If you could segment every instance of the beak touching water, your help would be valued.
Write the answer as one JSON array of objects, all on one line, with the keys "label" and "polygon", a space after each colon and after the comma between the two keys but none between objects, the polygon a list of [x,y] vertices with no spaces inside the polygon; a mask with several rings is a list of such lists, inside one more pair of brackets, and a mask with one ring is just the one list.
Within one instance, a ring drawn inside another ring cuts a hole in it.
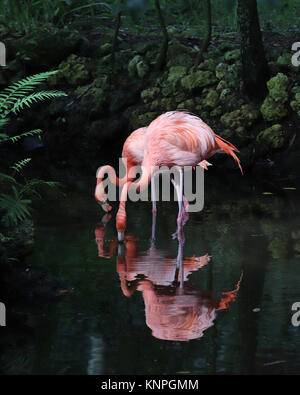
[{"label": "beak touching water", "polygon": [[108,212],[112,210],[112,207],[108,204],[107,200],[100,202],[100,204],[102,208],[105,212]]}]

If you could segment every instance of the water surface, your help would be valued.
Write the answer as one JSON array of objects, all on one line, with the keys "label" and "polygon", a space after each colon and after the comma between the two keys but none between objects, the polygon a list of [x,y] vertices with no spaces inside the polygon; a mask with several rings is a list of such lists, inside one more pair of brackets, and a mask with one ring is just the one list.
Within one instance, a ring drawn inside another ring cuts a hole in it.
[{"label": "water surface", "polygon": [[[8,338],[3,369],[4,373],[45,374],[163,374],[188,373],[193,374],[298,373],[300,365],[300,329],[291,324],[291,305],[300,299],[299,279],[300,275],[300,217],[297,191],[286,190],[273,194],[263,194],[263,190],[249,186],[240,193],[231,191],[223,185],[217,189],[211,186],[206,189],[204,211],[191,214],[183,230],[182,241],[171,238],[176,229],[177,206],[175,202],[158,202],[155,242],[151,241],[152,215],[150,203],[129,203],[126,240],[123,246],[117,246],[114,220],[115,210],[110,220],[106,218],[92,199],[92,190],[71,193],[59,201],[44,202],[37,216],[35,253],[27,259],[27,264],[45,267],[73,289],[58,302],[41,305],[19,306],[19,310],[27,313],[27,320],[19,327],[11,328],[11,334]],[[177,262],[181,263],[181,269],[177,269]]]}]

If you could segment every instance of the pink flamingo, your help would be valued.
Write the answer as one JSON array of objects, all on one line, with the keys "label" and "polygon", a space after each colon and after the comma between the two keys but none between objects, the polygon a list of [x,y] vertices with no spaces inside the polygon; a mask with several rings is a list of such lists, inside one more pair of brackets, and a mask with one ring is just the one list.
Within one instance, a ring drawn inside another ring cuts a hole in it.
[{"label": "pink flamingo", "polygon": [[[122,178],[116,177],[113,168],[109,165],[101,167],[97,175],[97,183],[95,191],[95,198],[106,212],[110,211],[113,208],[108,204],[107,196],[103,187],[103,178],[105,174],[108,174],[110,181],[121,187],[128,183],[122,194],[121,200],[122,202],[122,196],[126,201],[127,191],[130,184],[135,179],[130,174],[131,169],[142,164],[144,153],[146,133],[147,127],[143,127],[138,129],[130,134],[130,135],[126,140],[123,146],[122,155],[122,160],[126,168],[126,175]],[[152,209],[153,213],[156,213],[155,186],[154,179],[151,184],[152,202]],[[207,165],[211,165],[206,161],[199,163],[203,168],[207,169]],[[186,210],[188,206],[188,202],[183,195],[184,206]],[[175,183],[172,178],[171,181],[175,187]],[[125,203],[119,203],[124,206],[123,209],[125,209]]]},{"label": "pink flamingo", "polygon": [[[211,128],[198,117],[184,112],[174,111],[165,113],[156,118],[147,128],[144,138],[144,148],[142,162],[142,175],[139,181],[134,183],[137,191],[142,190],[147,187],[151,179],[159,167],[164,166],[170,167],[177,166],[179,173],[179,183],[175,183],[175,188],[177,193],[179,210],[177,220],[178,228],[182,225],[185,211],[183,201],[183,167],[200,165],[205,167],[209,164],[206,160],[217,152],[223,152],[233,157],[243,174],[242,168],[239,159],[233,151],[239,152],[235,146],[221,137],[215,134]],[[116,224],[119,242],[123,239],[124,231],[126,227],[126,208],[125,203],[128,191],[134,180],[128,180],[123,187],[119,209],[116,218]]]}]

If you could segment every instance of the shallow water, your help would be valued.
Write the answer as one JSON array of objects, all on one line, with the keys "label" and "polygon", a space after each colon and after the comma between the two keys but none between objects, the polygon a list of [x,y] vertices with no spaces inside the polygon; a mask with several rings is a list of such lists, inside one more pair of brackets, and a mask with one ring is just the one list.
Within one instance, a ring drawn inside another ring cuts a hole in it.
[{"label": "shallow water", "polygon": [[40,209],[37,218],[35,253],[27,259],[27,264],[43,266],[73,288],[73,292],[63,296],[59,302],[44,305],[18,306],[19,311],[26,313],[26,322],[11,331],[4,354],[3,373],[44,374],[163,374],[188,373],[193,374],[298,373],[300,366],[300,328],[292,325],[292,304],[300,300],[300,229],[299,196],[295,190],[282,190],[280,194],[263,194],[263,190],[250,186],[239,193],[227,192],[228,188],[221,186],[217,189],[206,188],[204,211],[192,214],[183,229],[182,238],[171,238],[176,229],[176,203],[158,202],[155,242],[151,242],[152,213],[150,203],[128,203],[128,231],[124,246],[118,246],[114,224],[115,210],[110,220],[106,217],[101,221],[103,214],[92,198],[92,190],[68,194],[67,198],[45,204]]}]

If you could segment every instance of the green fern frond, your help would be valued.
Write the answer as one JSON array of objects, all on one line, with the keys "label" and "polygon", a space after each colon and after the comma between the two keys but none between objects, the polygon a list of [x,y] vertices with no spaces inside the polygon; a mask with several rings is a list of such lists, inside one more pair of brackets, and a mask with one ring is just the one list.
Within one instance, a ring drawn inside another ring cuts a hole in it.
[{"label": "green fern frond", "polygon": [[28,199],[22,199],[17,189],[13,185],[12,188],[13,194],[0,194],[0,210],[4,210],[4,214],[1,221],[5,226],[15,226],[20,222],[31,216],[28,205],[32,202]]},{"label": "green fern frond", "polygon": [[10,168],[14,170],[19,173],[31,160],[31,158],[26,158],[22,160],[17,162],[12,166]]},{"label": "green fern frond", "polygon": [[31,136],[40,136],[42,132],[42,130],[40,129],[36,129],[26,132],[22,133],[22,134],[11,137],[4,140],[5,142],[10,141],[14,143],[18,141],[23,138]]},{"label": "green fern frond", "polygon": [[0,183],[4,182],[2,181],[9,182],[16,184],[17,182],[14,177],[12,177],[4,173],[0,173]]},{"label": "green fern frond", "polygon": [[34,102],[42,101],[44,100],[67,96],[67,94],[63,92],[54,90],[52,91],[43,91],[37,92],[22,98],[18,99],[14,105],[11,111],[15,114],[24,108],[24,106],[30,107]]},{"label": "green fern frond", "polygon": [[57,73],[59,71],[56,70],[48,72],[44,72],[27,77],[13,84],[4,90],[0,95],[0,117],[5,118],[10,111],[14,104],[21,98],[27,95],[34,90],[37,86],[45,81],[49,77]]},{"label": "green fern frond", "polygon": [[4,119],[0,119],[0,129],[6,125],[9,121],[7,118],[2,118]]}]

